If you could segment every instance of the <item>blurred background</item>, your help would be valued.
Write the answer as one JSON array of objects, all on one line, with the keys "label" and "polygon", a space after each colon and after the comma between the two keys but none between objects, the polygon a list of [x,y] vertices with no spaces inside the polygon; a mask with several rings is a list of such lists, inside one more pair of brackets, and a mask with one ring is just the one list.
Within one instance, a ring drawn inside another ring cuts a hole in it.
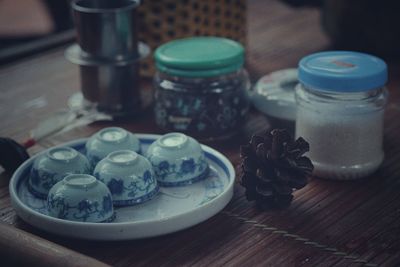
[{"label": "blurred background", "polygon": [[[306,6],[318,9],[321,13],[320,25],[329,38],[333,48],[353,50],[372,53],[390,60],[397,60],[400,56],[400,19],[398,15],[400,8],[400,1],[392,0],[379,1],[371,0],[272,0],[268,2],[283,2],[289,6],[299,9]],[[251,19],[251,14],[245,14],[246,0],[219,0],[213,1],[179,0],[148,1],[144,0],[139,11],[140,37],[154,49],[154,44],[164,43],[168,39],[178,38],[184,35],[208,35],[217,34],[243,42],[239,36],[245,36],[245,23],[239,23],[243,28],[236,27],[236,33],[228,34],[228,30],[234,31],[235,21],[243,22]],[[69,4],[70,0],[0,0],[0,63],[12,60],[39,49],[71,41],[74,37],[73,26]],[[228,21],[227,26],[221,33],[201,31],[205,28],[212,29],[218,28],[218,24],[209,23],[210,18],[225,16],[222,22]],[[234,17],[236,13],[228,11],[238,2],[237,8],[242,10],[243,18]],[[219,13],[211,13],[217,5],[222,7]],[[154,34],[156,28],[161,29],[164,35]],[[144,37],[144,30],[151,33]],[[231,17],[232,24],[227,20],[227,16]],[[31,45],[33,40],[37,45]],[[186,11],[182,11],[184,6]],[[51,42],[47,40],[51,37]]]},{"label": "blurred background", "polygon": [[71,29],[73,25],[69,9],[69,1],[65,0],[60,0],[56,1],[52,0],[0,0],[0,49],[2,49],[46,37],[52,34],[59,33]]}]

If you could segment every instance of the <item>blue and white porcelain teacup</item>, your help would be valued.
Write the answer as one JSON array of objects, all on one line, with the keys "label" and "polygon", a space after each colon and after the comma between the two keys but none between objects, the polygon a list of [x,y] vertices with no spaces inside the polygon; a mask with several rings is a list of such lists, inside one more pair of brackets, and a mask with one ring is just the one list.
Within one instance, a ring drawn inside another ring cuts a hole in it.
[{"label": "blue and white porcelain teacup", "polygon": [[204,153],[199,143],[194,139],[181,133],[169,133],[164,135],[151,144],[146,154],[153,167],[159,184],[166,187],[187,185],[203,179],[207,177],[209,169]]},{"label": "blue and white porcelain teacup", "polygon": [[56,148],[52,148],[35,160],[32,166],[28,183],[28,187],[31,193],[37,197],[46,199],[50,188],[60,181],[66,176],[70,174],[87,174],[91,173],[91,168],[88,160],[84,155],[72,148],[68,147],[60,147]]},{"label": "blue and white porcelain teacup", "polygon": [[113,198],[113,202],[115,206],[124,206],[142,203],[149,200],[155,196],[159,189],[151,164],[146,158],[130,150],[120,150],[111,153],[97,164],[94,171],[96,178],[105,183],[111,191]]},{"label": "blue and white porcelain teacup", "polygon": [[61,181],[54,185],[49,192],[47,200],[47,208],[50,216],[67,220],[89,222],[108,222],[112,220],[114,216],[111,194],[107,186],[93,176],[84,174],[73,174],[67,176]]},{"label": "blue and white porcelain teacup", "polygon": [[101,160],[106,157],[109,153],[120,150],[131,150],[135,152],[140,153],[140,142],[138,138],[133,134],[121,128],[117,127],[109,127],[101,130],[90,137],[86,144],[86,154],[90,162],[93,167]]}]

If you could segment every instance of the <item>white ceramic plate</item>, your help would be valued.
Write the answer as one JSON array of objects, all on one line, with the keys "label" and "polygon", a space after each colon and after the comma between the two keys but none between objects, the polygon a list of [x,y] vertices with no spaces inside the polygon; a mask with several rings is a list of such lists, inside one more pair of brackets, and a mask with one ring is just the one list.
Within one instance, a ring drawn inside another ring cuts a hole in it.
[{"label": "white ceramic plate", "polygon": [[[161,188],[161,192],[151,201],[135,206],[116,208],[116,219],[110,223],[93,223],[69,221],[51,217],[47,214],[46,201],[35,197],[27,190],[27,183],[30,169],[33,162],[41,153],[29,159],[17,169],[11,179],[9,188],[12,205],[19,216],[28,223],[45,231],[69,237],[94,240],[119,240],[143,238],[157,236],[181,230],[197,224],[213,216],[225,207],[232,197],[235,174],[233,166],[226,157],[212,148],[202,145],[211,169],[210,174],[205,180],[183,187]],[[160,136],[145,134],[137,134],[142,146],[142,151],[146,151],[149,145]],[[83,152],[86,139],[79,139],[59,146],[69,146]]]}]

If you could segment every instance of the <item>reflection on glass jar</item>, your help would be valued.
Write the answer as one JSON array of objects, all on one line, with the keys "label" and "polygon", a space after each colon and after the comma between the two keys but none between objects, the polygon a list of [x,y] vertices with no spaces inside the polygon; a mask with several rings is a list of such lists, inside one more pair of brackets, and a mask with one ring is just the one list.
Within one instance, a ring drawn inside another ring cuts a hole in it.
[{"label": "reflection on glass jar", "polygon": [[155,109],[156,123],[164,129],[169,130],[186,132],[190,135],[202,137],[211,137],[216,138],[229,136],[237,132],[243,123],[248,110],[249,102],[247,94],[248,80],[247,75],[243,69],[232,74],[225,75],[217,78],[199,79],[194,80],[185,78],[174,77],[161,73],[157,74],[155,80],[156,93],[155,94]]},{"label": "reflection on glass jar", "polygon": [[299,77],[300,83],[296,88],[297,115],[296,122],[296,137],[303,136],[310,143],[310,150],[308,154],[314,165],[314,175],[325,178],[338,179],[354,179],[370,175],[378,169],[384,159],[383,142],[384,108],[387,102],[387,92],[384,86],[387,80],[387,66],[382,60],[373,56],[355,52],[333,51],[313,54],[302,59],[299,64]]},{"label": "reflection on glass jar", "polygon": [[248,89],[250,85],[247,73],[242,67],[244,59],[244,51],[241,45],[228,39],[211,37],[199,37],[179,40],[168,43],[158,48],[155,55],[158,71],[154,79],[155,95],[155,116],[157,125],[166,131],[180,131],[204,139],[216,139],[228,137],[238,132],[243,124],[249,107]]}]

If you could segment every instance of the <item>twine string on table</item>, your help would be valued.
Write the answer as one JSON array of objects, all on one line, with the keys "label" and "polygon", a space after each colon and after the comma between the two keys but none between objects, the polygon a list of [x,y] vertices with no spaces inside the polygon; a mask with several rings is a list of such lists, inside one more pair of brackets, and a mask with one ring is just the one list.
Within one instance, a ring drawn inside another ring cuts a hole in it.
[{"label": "twine string on table", "polygon": [[304,237],[294,234],[289,233],[288,231],[276,228],[259,222],[255,220],[251,220],[250,218],[244,217],[229,211],[222,211],[222,214],[236,219],[242,222],[242,223],[254,226],[263,230],[269,231],[273,234],[281,235],[283,237],[287,237],[293,239],[293,240],[302,242],[305,245],[314,247],[330,253],[336,256],[343,257],[341,258],[350,260],[354,263],[358,263],[368,267],[375,267],[380,266],[374,263],[370,263],[366,260],[339,250],[336,248],[332,247],[316,242]]}]

